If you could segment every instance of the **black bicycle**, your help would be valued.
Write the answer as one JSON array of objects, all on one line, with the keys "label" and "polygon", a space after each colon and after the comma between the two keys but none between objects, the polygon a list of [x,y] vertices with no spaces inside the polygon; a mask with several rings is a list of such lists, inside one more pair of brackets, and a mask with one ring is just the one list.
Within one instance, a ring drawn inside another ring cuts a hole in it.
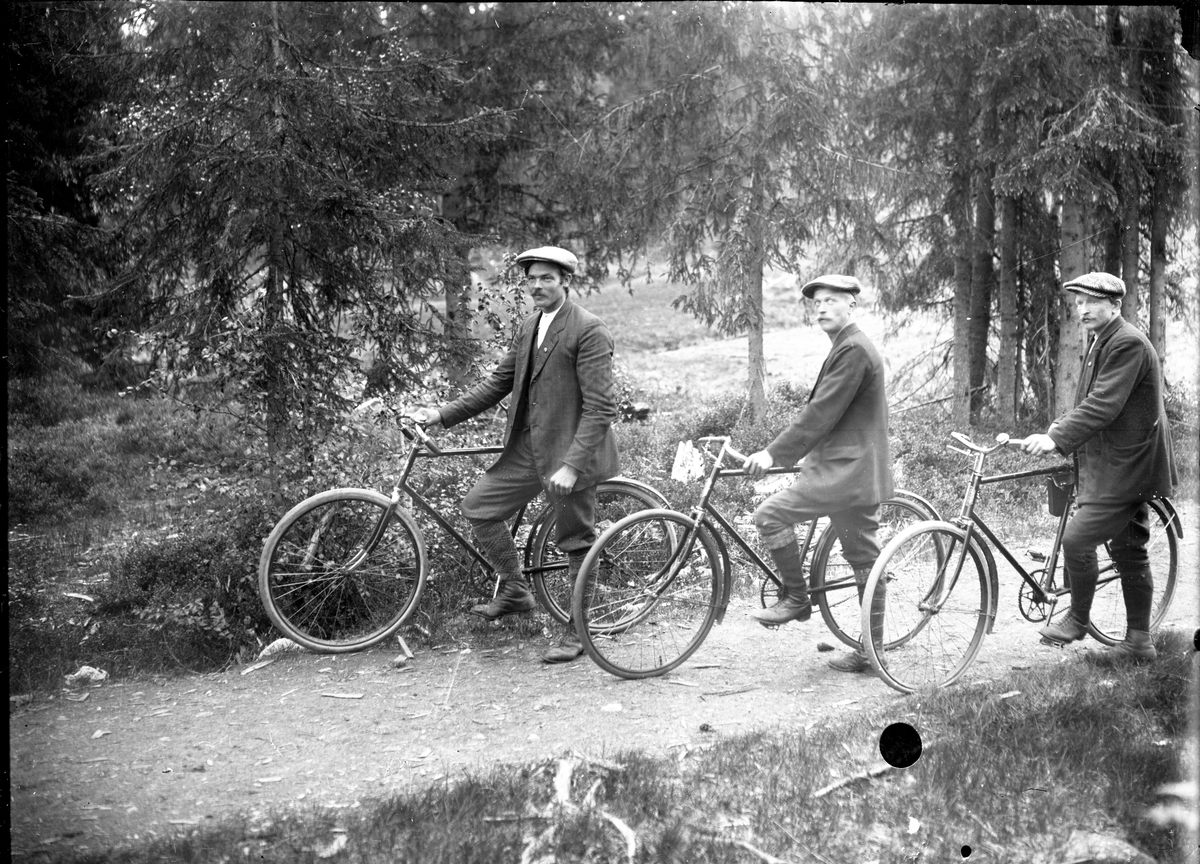
[{"label": "black bicycle", "polygon": [[[690,515],[669,509],[649,509],[623,518],[601,534],[583,562],[572,598],[574,625],[588,655],[603,669],[622,678],[639,679],[662,674],[680,665],[700,647],[714,623],[722,621],[730,600],[733,583],[731,554],[724,537],[730,537],[742,555],[762,572],[764,580],[760,596],[765,607],[778,596],[781,585],[772,568],[730,520],[712,505],[711,500],[718,479],[749,476],[740,468],[725,468],[727,457],[742,463],[746,457],[731,447],[729,437],[699,438],[700,443],[722,445],[713,459],[698,502]],[[813,520],[802,541],[801,556],[807,564],[811,594],[832,634],[848,646],[859,647],[859,598],[851,567],[842,557],[836,532],[823,530],[827,520]],[[932,504],[913,494],[899,490],[881,505],[880,537],[883,542],[915,522],[938,518]],[[792,474],[802,467],[773,467],[766,474]]]},{"label": "black bicycle", "polygon": [[[474,544],[409,482],[417,460],[500,454],[502,446],[439,449],[420,425],[402,417],[400,428],[410,445],[400,476],[390,496],[368,488],[339,488],[316,494],[294,506],[276,525],[266,540],[259,564],[259,594],[269,616],[281,633],[310,650],[327,653],[358,652],[394,634],[415,611],[429,575],[429,561],[423,536],[411,512],[401,504],[401,495],[430,517],[490,574],[493,568]],[[544,504],[529,521],[523,569],[544,609],[561,624],[569,621],[572,583],[568,575],[567,557],[556,547],[554,509]],[[598,531],[638,510],[667,506],[665,496],[647,484],[621,477],[598,484],[596,520]],[[516,538],[527,508],[521,508],[510,528]]]},{"label": "black bicycle", "polygon": [[[884,681],[901,692],[909,693],[947,686],[959,680],[978,653],[995,620],[999,588],[994,546],[1022,579],[1017,602],[1022,615],[1031,622],[1050,621],[1070,607],[1057,608],[1059,599],[1071,593],[1060,559],[1061,543],[1074,500],[1074,470],[1070,464],[984,477],[985,457],[1005,446],[1024,443],[1001,433],[994,447],[980,446],[957,432],[950,436],[964,448],[949,447],[974,459],[960,513],[954,521],[929,521],[908,527],[885,546],[870,574],[862,608],[869,611],[874,592],[885,589],[886,603],[883,643],[878,645],[868,638],[865,652]],[[1030,557],[1041,566],[1028,571],[975,510],[982,486],[1031,478],[1046,478],[1051,512],[1058,517],[1056,535],[1048,554],[1031,550]],[[1166,614],[1174,592],[1182,525],[1175,507],[1167,497],[1147,501],[1151,518],[1149,552],[1154,585],[1151,629],[1157,628]],[[1119,575],[1106,550],[1100,553],[1100,575],[1087,632],[1102,644],[1111,645],[1123,640],[1126,620]]]}]

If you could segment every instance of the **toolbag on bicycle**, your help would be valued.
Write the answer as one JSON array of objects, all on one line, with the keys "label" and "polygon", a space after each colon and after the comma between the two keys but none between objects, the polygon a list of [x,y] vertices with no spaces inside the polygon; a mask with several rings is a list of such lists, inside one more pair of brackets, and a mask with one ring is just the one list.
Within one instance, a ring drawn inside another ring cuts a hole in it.
[{"label": "toolbag on bicycle", "polygon": [[1048,477],[1046,481],[1047,493],[1047,505],[1050,516],[1061,516],[1068,505],[1074,488],[1076,479],[1073,472],[1062,473]]}]

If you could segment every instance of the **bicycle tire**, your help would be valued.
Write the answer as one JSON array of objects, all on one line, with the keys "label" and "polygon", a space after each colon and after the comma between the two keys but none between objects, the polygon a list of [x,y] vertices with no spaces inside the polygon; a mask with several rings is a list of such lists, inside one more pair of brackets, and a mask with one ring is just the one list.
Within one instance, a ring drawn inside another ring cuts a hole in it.
[{"label": "bicycle tire", "polygon": [[707,526],[702,524],[695,532],[690,517],[672,510],[658,509],[631,514],[605,530],[584,559],[572,597],[573,624],[586,652],[598,666],[613,675],[628,679],[640,679],[664,674],[680,665],[699,648],[713,625],[722,596],[724,571],[720,550]]},{"label": "bicycle tire", "polygon": [[[809,576],[813,598],[827,627],[840,642],[854,649],[860,649],[860,602],[853,576],[853,567],[841,557],[841,543],[834,532],[825,530],[813,546]],[[881,549],[903,530],[919,521],[936,521],[939,517],[930,504],[917,496],[902,490],[895,490],[893,497],[881,502],[878,539]]]},{"label": "bicycle tire", "polygon": [[891,687],[903,693],[922,692],[948,686],[959,680],[977,655],[988,629],[991,590],[986,562],[976,539],[972,538],[965,556],[960,555],[966,533],[952,523],[933,521],[912,525],[894,538],[881,553],[869,576],[860,613],[860,632],[868,632],[871,607],[876,591],[887,590],[882,641],[864,639],[864,651],[881,678]]},{"label": "bicycle tire", "polygon": [[[1149,556],[1153,588],[1150,628],[1151,633],[1158,629],[1168,610],[1175,590],[1178,562],[1178,542],[1172,519],[1173,510],[1156,498],[1147,503],[1150,510],[1150,537],[1146,547]],[[1113,567],[1107,545],[1098,552],[1100,575],[1090,615],[1089,632],[1092,637],[1106,645],[1112,645],[1124,640],[1126,629],[1126,612],[1120,577]]]},{"label": "bicycle tire", "polygon": [[[556,519],[552,508],[547,506],[535,520],[536,532],[532,538],[527,558],[529,566],[533,569],[531,580],[538,600],[551,617],[563,625],[570,621],[574,580],[569,577],[567,555],[559,550],[555,542]],[[666,507],[666,498],[651,487],[621,477],[598,483],[595,516],[595,530],[599,534],[632,512]]]},{"label": "bicycle tire", "polygon": [[320,493],[296,505],[278,522],[266,540],[259,564],[259,593],[270,619],[282,634],[308,649],[322,653],[343,653],[361,650],[381,641],[398,630],[415,609],[425,585],[429,566],[422,536],[411,516],[400,508],[395,509],[369,555],[362,551],[390,506],[389,498],[374,490],[345,488]]}]

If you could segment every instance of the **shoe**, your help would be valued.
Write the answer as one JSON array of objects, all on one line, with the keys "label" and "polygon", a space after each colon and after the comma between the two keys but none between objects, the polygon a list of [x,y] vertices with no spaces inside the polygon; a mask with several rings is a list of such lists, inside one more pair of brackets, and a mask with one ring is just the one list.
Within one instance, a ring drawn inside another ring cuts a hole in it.
[{"label": "shoe", "polygon": [[854,651],[841,657],[832,659],[828,661],[828,665],[832,668],[838,671],[850,673],[860,673],[872,671],[870,661],[864,653],[858,651]]},{"label": "shoe", "polygon": [[1101,648],[1090,648],[1085,653],[1085,660],[1093,665],[1102,666],[1111,666],[1137,663],[1154,662],[1157,658],[1157,652],[1148,632],[1129,631],[1123,641],[1112,646]]},{"label": "shoe", "polygon": [[503,582],[497,594],[489,603],[476,605],[471,609],[471,613],[489,620],[494,620],[509,614],[529,612],[536,608],[536,602],[533,596],[526,587],[508,582]]},{"label": "shoe", "polygon": [[804,595],[802,599],[793,599],[785,594],[780,600],[768,608],[752,612],[750,616],[766,627],[776,627],[793,620],[803,622],[808,620],[812,613],[812,603],[808,595]]},{"label": "shoe", "polygon": [[585,652],[582,644],[573,632],[564,636],[558,645],[546,652],[541,659],[545,663],[553,664],[570,662],[580,657]]},{"label": "shoe", "polygon": [[1087,635],[1087,628],[1085,624],[1081,624],[1068,614],[1061,621],[1047,625],[1039,630],[1039,634],[1044,642],[1063,645],[1082,639]]}]

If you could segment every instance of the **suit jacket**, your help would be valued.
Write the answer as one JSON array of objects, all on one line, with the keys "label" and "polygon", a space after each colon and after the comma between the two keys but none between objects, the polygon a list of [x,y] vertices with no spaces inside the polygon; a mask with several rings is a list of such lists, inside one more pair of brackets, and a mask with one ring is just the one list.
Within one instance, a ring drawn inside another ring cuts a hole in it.
[{"label": "suit jacket", "polygon": [[1053,423],[1047,433],[1064,454],[1076,454],[1079,503],[1126,503],[1170,495],[1177,480],[1171,437],[1162,394],[1162,378],[1159,360],[1147,336],[1118,315],[1097,333],[1085,360],[1073,408]]},{"label": "suit jacket", "polygon": [[575,488],[582,489],[619,474],[620,468],[616,437],[611,427],[617,415],[612,372],[613,340],[603,320],[567,299],[554,317],[540,347],[532,357],[541,311],[534,312],[522,322],[516,338],[494,372],[468,392],[440,410],[444,427],[451,427],[499,403],[511,393],[504,438],[507,451],[522,430],[514,427],[518,421],[530,428],[534,457],[543,486],[563,464],[572,466],[580,475]]},{"label": "suit jacket", "polygon": [[883,364],[880,355],[856,324],[850,323],[836,337],[802,412],[767,448],[776,464],[792,465],[806,456],[800,480],[815,501],[827,504],[832,512],[850,506],[870,506],[892,496],[894,490],[887,430],[888,416]]}]

